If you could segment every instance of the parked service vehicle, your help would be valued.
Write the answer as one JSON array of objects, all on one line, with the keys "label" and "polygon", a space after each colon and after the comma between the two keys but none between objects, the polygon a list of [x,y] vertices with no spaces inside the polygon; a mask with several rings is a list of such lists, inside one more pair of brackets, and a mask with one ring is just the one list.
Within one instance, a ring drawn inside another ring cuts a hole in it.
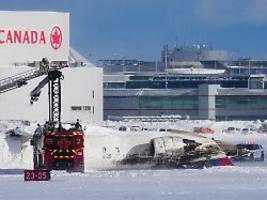
[{"label": "parked service vehicle", "polygon": [[194,131],[193,132],[197,134],[213,134],[216,132],[212,129],[207,127],[194,127]]},{"label": "parked service vehicle", "polygon": [[241,134],[252,134],[257,132],[258,131],[254,128],[244,128],[241,130]]},{"label": "parked service vehicle", "polygon": [[261,127],[259,129],[259,133],[267,133],[267,122],[263,122],[265,123],[262,123]]},{"label": "parked service vehicle", "polygon": [[262,146],[263,145],[255,144],[238,144],[236,145],[237,149],[237,156],[234,158],[237,160],[243,160],[260,161],[264,161],[264,150]]},{"label": "parked service vehicle", "polygon": [[246,143],[234,144],[218,140],[215,140],[216,142],[224,152],[234,160],[237,161],[264,161],[264,156],[265,158],[264,151],[262,145],[254,143]]},{"label": "parked service vehicle", "polygon": [[240,128],[232,127],[228,127],[227,129],[222,131],[223,133],[230,134],[235,134],[240,133]]}]

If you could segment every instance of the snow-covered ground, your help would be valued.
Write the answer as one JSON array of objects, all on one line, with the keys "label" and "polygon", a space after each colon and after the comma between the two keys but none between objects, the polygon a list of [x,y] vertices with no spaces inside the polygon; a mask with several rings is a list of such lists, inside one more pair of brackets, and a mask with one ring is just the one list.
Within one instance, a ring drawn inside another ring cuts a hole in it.
[{"label": "snow-covered ground", "polygon": [[[267,196],[267,162],[239,163],[232,167],[217,167],[199,170],[180,170],[176,169],[156,170],[118,170],[114,169],[115,161],[123,157],[133,145],[140,144],[148,141],[152,138],[166,134],[166,132],[156,132],[155,130],[161,128],[176,128],[186,130],[193,130],[193,127],[202,126],[211,128],[215,130],[215,134],[208,136],[217,139],[221,139],[235,143],[252,141],[262,144],[267,150],[267,134],[257,133],[247,135],[241,134],[223,134],[222,130],[230,126],[241,127],[256,127],[260,126],[260,122],[245,122],[241,121],[225,122],[201,121],[181,121],[170,123],[105,122],[104,125],[113,128],[106,128],[99,126],[91,126],[83,123],[86,128],[85,154],[86,172],[83,174],[76,173],[70,174],[62,172],[53,172],[51,181],[47,182],[23,182],[23,168],[32,168],[32,150],[28,141],[9,139],[5,137],[5,131],[12,128],[20,127],[21,131],[27,133],[32,133],[36,126],[36,123],[31,123],[31,127],[23,125],[19,122],[5,122],[1,121],[0,127],[0,199],[72,199],[244,199],[265,199]],[[116,129],[123,125],[132,126],[141,126],[151,129],[150,131],[118,132]],[[112,155],[106,157],[103,153],[103,146],[107,149],[106,153]]]},{"label": "snow-covered ground", "polygon": [[60,199],[107,199],[111,200],[124,199],[128,200],[137,199],[212,199],[219,199],[223,200],[228,199],[244,200],[249,199],[265,199],[267,194],[267,169],[260,167],[226,167],[222,168],[213,168],[201,170],[147,170],[107,171],[94,171],[83,174],[69,174],[53,173],[51,182],[23,182],[23,175],[0,175],[0,199],[38,199],[42,200],[53,199],[57,200]]}]

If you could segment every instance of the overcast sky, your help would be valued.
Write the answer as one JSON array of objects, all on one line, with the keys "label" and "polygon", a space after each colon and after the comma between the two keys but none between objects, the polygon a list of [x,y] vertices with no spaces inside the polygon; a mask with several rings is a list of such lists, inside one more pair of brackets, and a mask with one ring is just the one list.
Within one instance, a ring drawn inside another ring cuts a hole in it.
[{"label": "overcast sky", "polygon": [[1,0],[1,10],[36,10],[63,11],[71,13],[71,45],[85,56],[94,60],[104,58],[118,58],[122,56],[129,58],[135,58],[155,60],[159,58],[162,47],[165,43],[174,46],[176,42],[179,45],[201,43],[205,43],[219,49],[227,49],[232,56],[250,56],[260,58],[267,58],[267,0]]}]

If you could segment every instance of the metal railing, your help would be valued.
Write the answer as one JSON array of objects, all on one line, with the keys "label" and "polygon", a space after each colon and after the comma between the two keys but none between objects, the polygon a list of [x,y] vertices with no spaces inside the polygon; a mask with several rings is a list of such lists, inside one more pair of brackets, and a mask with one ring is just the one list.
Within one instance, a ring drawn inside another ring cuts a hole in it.
[{"label": "metal railing", "polygon": [[38,77],[47,73],[48,72],[46,72],[42,70],[36,69],[32,69],[26,71],[0,80],[0,93],[6,92],[10,90],[15,89],[27,84],[27,81],[34,78]]}]

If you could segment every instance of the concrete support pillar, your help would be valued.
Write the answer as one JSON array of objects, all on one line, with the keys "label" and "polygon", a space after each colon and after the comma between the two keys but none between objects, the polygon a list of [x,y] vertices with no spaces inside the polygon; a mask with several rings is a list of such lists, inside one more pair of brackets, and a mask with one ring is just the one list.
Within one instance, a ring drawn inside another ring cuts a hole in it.
[{"label": "concrete support pillar", "polygon": [[220,87],[219,85],[203,84],[202,84],[198,86],[198,109],[199,119],[203,119],[214,120],[216,119],[216,95],[218,94],[218,90]]}]

